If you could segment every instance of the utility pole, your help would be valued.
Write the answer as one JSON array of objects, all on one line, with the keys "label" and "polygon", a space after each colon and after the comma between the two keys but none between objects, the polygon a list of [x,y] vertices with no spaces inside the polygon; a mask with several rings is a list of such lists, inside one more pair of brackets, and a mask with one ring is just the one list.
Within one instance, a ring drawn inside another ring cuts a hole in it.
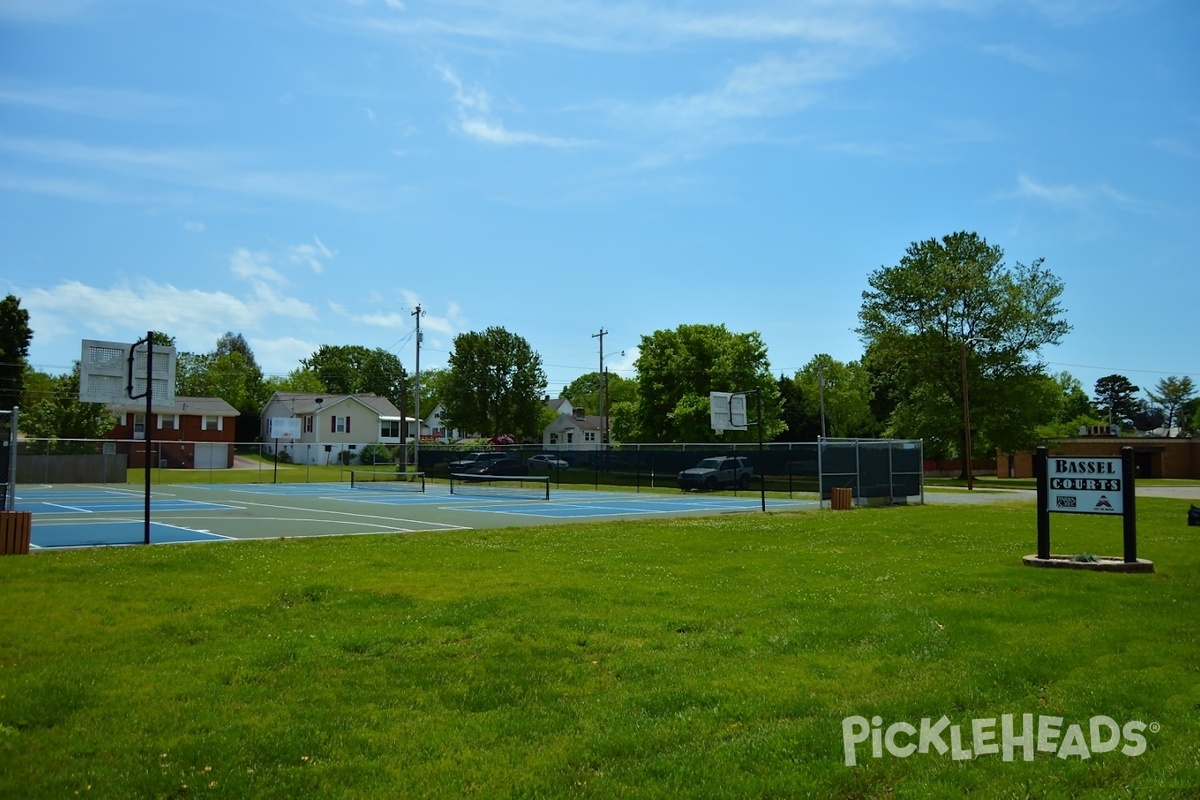
[{"label": "utility pole", "polygon": [[416,333],[415,337],[416,347],[414,393],[414,415],[416,419],[416,434],[414,442],[414,467],[417,472],[421,471],[419,460],[419,447],[421,431],[420,402],[420,351],[422,340],[422,335],[420,329],[420,318],[424,314],[419,303],[412,313],[416,320]]},{"label": "utility pole", "polygon": [[597,334],[593,334],[592,338],[599,338],[599,372],[598,376],[600,383],[600,391],[599,395],[600,401],[600,424],[601,450],[605,449],[607,440],[606,431],[605,408],[605,393],[606,375],[604,369],[604,352],[603,345],[604,337],[608,332],[602,328]]}]

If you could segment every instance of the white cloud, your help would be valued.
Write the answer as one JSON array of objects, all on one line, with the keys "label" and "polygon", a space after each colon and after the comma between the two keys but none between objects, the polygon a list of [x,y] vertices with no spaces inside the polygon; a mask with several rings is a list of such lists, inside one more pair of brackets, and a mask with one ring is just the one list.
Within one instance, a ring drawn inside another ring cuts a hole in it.
[{"label": "white cloud", "polygon": [[332,259],[336,255],[322,243],[318,237],[314,236],[314,244],[305,244],[290,246],[288,256],[290,263],[307,265],[315,273],[323,273],[325,265],[323,261]]},{"label": "white cloud", "polygon": [[253,252],[243,248],[238,248],[231,257],[231,270],[235,276],[244,279],[264,281],[277,284],[285,284],[286,280],[283,275],[270,266],[270,255],[263,251]]},{"label": "white cloud", "polygon": [[1040,182],[1022,172],[1017,178],[1017,189],[1005,196],[1039,201],[1057,210],[1078,213],[1091,211],[1101,206],[1113,206],[1128,211],[1142,213],[1152,210],[1146,202],[1122,192],[1105,183],[1098,183],[1088,186],[1080,186],[1071,183],[1056,185]]},{"label": "white cloud", "polygon": [[0,19],[5,19],[25,22],[52,23],[69,22],[81,16],[96,0],[3,0],[0,4]]},{"label": "white cloud", "polygon": [[[264,197],[354,208],[367,204],[366,192],[377,183],[377,178],[361,174],[327,173],[299,170],[276,171],[242,167],[238,163],[254,157],[248,154],[209,149],[181,148],[146,148],[100,145],[68,140],[12,137],[0,134],[0,150],[33,162],[56,164],[137,178],[151,184],[173,184],[188,188],[223,192],[239,198]],[[96,194],[108,193],[109,188],[91,190]],[[76,184],[84,195],[86,184]],[[59,186],[58,191],[68,191],[70,187]],[[183,203],[187,196],[177,196],[177,200]],[[55,190],[54,185],[42,189]]]},{"label": "white cloud", "polygon": [[508,130],[504,124],[491,118],[491,97],[484,89],[476,87],[467,87],[454,71],[440,66],[438,70],[444,81],[453,87],[458,119],[456,126],[459,131],[478,141],[504,146],[521,145],[532,145],[559,148],[579,147],[588,144],[582,141],[540,134]]},{"label": "white cloud", "polygon": [[180,223],[185,230],[198,233],[202,233],[206,230],[206,226],[202,222],[191,220],[180,220]]},{"label": "white cloud", "polygon": [[1057,72],[1071,65],[1072,59],[1064,55],[1052,53],[1032,52],[1018,45],[1012,44],[1002,44],[998,45],[983,45],[980,50],[986,55],[1003,59],[1012,63],[1042,72]]},{"label": "white cloud", "polygon": [[175,337],[180,351],[208,352],[224,332],[257,330],[268,320],[280,318],[310,320],[316,317],[311,307],[300,301],[279,296],[262,283],[256,284],[251,297],[241,298],[227,292],[181,289],[171,284],[144,279],[133,283],[122,283],[107,287],[90,286],[78,281],[66,281],[51,288],[25,291],[21,302],[30,313],[31,326],[36,332],[40,345],[73,338],[99,338],[117,341],[135,341],[151,328]]},{"label": "white cloud", "polygon": [[316,342],[287,336],[276,338],[247,338],[257,360],[265,375],[284,376],[300,367],[300,360],[317,351],[320,345]]}]

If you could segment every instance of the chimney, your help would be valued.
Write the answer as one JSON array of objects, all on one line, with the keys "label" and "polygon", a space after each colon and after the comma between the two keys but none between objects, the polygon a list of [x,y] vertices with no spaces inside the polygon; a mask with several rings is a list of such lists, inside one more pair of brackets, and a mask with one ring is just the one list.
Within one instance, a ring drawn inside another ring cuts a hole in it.
[{"label": "chimney", "polygon": [[573,415],[574,419],[582,421],[586,418],[585,409],[582,407],[575,407],[573,410]]}]

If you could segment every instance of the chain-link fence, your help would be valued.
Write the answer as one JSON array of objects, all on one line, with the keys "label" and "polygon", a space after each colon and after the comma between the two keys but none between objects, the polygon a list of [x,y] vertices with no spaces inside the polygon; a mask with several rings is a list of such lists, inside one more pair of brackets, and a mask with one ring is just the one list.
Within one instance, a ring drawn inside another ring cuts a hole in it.
[{"label": "chain-link fence", "polygon": [[677,474],[711,457],[742,457],[754,473],[748,491],[760,491],[760,478],[767,491],[789,495],[812,494],[828,500],[831,488],[851,488],[855,497],[907,501],[923,497],[923,444],[916,440],[824,440],[806,443],[736,444],[637,444],[585,449],[577,445],[480,447],[423,442],[419,445],[289,443],[278,447],[273,443],[154,442],[148,459],[144,440],[107,440],[21,439],[18,447],[17,470],[19,483],[126,483],[149,462],[156,482],[270,483],[349,481],[351,471],[359,469],[422,471],[433,480],[450,477],[450,464],[471,452],[500,449],[532,474],[546,474],[558,486],[618,486],[635,490],[677,488]]}]

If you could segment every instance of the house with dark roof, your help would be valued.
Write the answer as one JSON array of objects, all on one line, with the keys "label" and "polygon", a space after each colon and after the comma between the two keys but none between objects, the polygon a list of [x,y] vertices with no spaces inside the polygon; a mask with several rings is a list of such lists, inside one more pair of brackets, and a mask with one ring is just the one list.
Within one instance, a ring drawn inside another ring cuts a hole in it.
[{"label": "house with dark roof", "polygon": [[146,439],[148,429],[153,445],[150,461],[151,466],[181,469],[227,469],[233,467],[236,420],[240,413],[222,398],[176,396],[172,404],[154,403],[147,419],[145,401],[133,400],[107,404],[107,410],[117,418],[117,424],[106,437],[115,441],[115,453],[128,455],[128,469],[143,469],[146,463],[145,447],[138,442]]},{"label": "house with dark roof", "polygon": [[[405,438],[416,435],[416,418],[407,417],[388,399],[372,393],[350,394],[327,394],[275,392],[265,405],[261,415],[261,436],[271,453],[276,447],[288,453],[293,462],[309,464],[336,464],[347,451],[355,455],[366,445],[375,444],[398,446]],[[272,429],[271,420],[296,419],[292,426],[299,428],[296,438],[276,441],[270,438]]]}]

